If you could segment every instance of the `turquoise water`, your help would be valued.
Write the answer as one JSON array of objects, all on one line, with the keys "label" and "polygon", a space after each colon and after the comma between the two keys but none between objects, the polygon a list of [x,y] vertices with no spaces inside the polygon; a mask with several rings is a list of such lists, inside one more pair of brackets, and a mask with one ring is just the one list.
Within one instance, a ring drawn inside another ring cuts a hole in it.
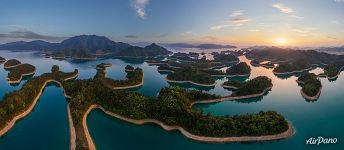
[{"label": "turquoise water", "polygon": [[[295,127],[296,133],[293,137],[279,141],[267,142],[236,143],[216,144],[202,143],[190,140],[186,138],[176,131],[168,132],[153,124],[148,124],[140,126],[130,124],[108,116],[99,110],[93,111],[89,116],[87,122],[91,135],[96,145],[97,149],[104,150],[121,149],[174,149],[214,149],[218,150],[223,149],[269,149],[273,150],[278,149],[343,149],[344,129],[344,115],[343,111],[344,101],[344,73],[342,73],[336,81],[329,82],[327,79],[321,79],[323,86],[321,96],[316,102],[310,102],[303,99],[299,92],[301,88],[297,85],[295,76],[287,78],[279,78],[273,75],[270,69],[266,69],[262,67],[252,67],[252,75],[248,78],[253,78],[260,75],[266,75],[272,79],[274,86],[270,92],[265,96],[261,98],[249,99],[237,101],[230,101],[218,103],[196,105],[195,107],[204,109],[205,113],[210,112],[216,115],[229,115],[250,113],[254,113],[264,110],[274,110],[280,113],[288,119]],[[5,136],[0,138],[0,149],[69,149],[69,131],[66,108],[67,103],[60,88],[54,85],[49,85],[44,91],[33,112],[25,118],[19,121]],[[165,80],[166,74],[161,74],[157,72],[157,67],[148,65],[141,60],[133,59],[107,59],[95,61],[80,61],[56,60],[43,58],[32,52],[16,52],[0,51],[0,56],[7,58],[17,58],[24,63],[29,63],[37,66],[37,75],[50,71],[52,65],[57,64],[64,71],[71,71],[77,68],[80,73],[79,79],[92,78],[96,74],[95,66],[101,62],[113,63],[113,66],[107,69],[107,75],[114,79],[124,79],[126,74],[123,70],[127,64],[143,68],[145,75],[144,82],[146,83],[141,87],[133,90],[149,96],[156,96],[160,89],[169,85]],[[185,88],[191,88],[221,95],[228,95],[232,92],[222,88],[220,84],[228,79],[219,77],[216,81],[217,85],[213,88],[209,88],[199,87],[188,84],[180,85]],[[19,89],[25,81],[18,85],[14,86],[8,85],[6,81],[7,72],[1,66],[0,73],[0,95],[2,97],[7,92]],[[335,137],[339,140],[337,144],[321,145],[305,145],[307,138],[319,136],[328,137]],[[318,68],[311,72],[322,72],[322,69]],[[240,57],[241,61],[247,61],[244,57]],[[236,80],[246,80],[243,77]]]}]

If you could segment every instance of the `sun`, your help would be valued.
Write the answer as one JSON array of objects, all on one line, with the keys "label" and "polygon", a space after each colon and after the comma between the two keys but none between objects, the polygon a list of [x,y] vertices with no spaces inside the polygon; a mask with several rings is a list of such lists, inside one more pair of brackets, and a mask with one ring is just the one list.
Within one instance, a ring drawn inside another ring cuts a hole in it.
[{"label": "sun", "polygon": [[278,37],[280,38],[276,38],[274,41],[275,44],[280,45],[284,45],[288,44],[288,39],[283,37]]}]

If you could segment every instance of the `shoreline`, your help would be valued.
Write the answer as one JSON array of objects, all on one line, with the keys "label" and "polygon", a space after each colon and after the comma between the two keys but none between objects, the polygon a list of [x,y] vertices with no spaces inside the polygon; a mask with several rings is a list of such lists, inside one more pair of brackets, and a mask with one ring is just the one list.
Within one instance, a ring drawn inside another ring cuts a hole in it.
[{"label": "shoreline", "polygon": [[72,118],[70,110],[70,105],[68,102],[67,107],[68,121],[69,125],[70,137],[70,150],[75,150],[76,148],[76,134],[75,129]]},{"label": "shoreline", "polygon": [[264,90],[263,92],[255,94],[248,95],[242,96],[236,96],[234,97],[230,95],[228,96],[224,96],[219,98],[213,99],[204,100],[191,102],[191,107],[196,104],[200,104],[213,103],[226,101],[230,101],[244,99],[252,98],[257,97],[264,96],[265,93],[272,89],[273,85],[269,87]]},{"label": "shoreline", "polygon": [[[99,109],[101,110],[108,115],[124,121],[138,125],[142,125],[148,123],[153,123],[158,125],[162,128],[167,131],[177,130],[184,136],[189,139],[190,139],[201,142],[223,143],[226,142],[242,142],[255,141],[253,142],[262,141],[267,141],[283,139],[290,137],[294,135],[295,131],[291,123],[289,121],[288,124],[288,129],[282,133],[270,135],[254,136],[245,136],[217,137],[210,137],[195,135],[185,130],[183,127],[179,126],[173,126],[165,125],[164,123],[154,119],[143,119],[139,120],[127,118],[108,111],[103,108],[102,106],[95,104],[93,104],[88,108],[87,113],[85,113],[83,118],[88,115],[89,111],[90,112],[94,109]],[[93,143],[91,137],[88,132],[88,134],[85,134],[88,143]],[[86,120],[83,119],[83,126],[85,122],[84,130],[88,130],[87,127]]]},{"label": "shoreline", "polygon": [[234,86],[224,85],[222,82],[221,86],[224,88],[227,88],[237,90],[239,88]]},{"label": "shoreline", "polygon": [[7,79],[7,80],[9,84],[15,84],[20,83],[23,77],[35,74],[36,72],[36,67],[35,70],[31,72],[20,75],[22,76],[17,80],[9,80],[8,76]]},{"label": "shoreline", "polygon": [[167,79],[167,78],[166,76],[166,81],[172,83],[189,83],[199,86],[212,87],[216,85],[216,82],[215,82],[212,84],[203,84],[194,82],[189,80],[185,81],[179,81]]},{"label": "shoreline", "polygon": [[236,74],[234,75],[210,75],[213,77],[230,77],[228,78],[235,77],[248,77],[251,75],[249,74]]},{"label": "shoreline", "polygon": [[[9,69],[20,66],[21,65],[23,64],[21,63],[19,64],[9,66],[5,66],[4,64],[4,69]],[[6,63],[6,62],[5,61],[5,63]]]},{"label": "shoreline", "polygon": [[327,76],[329,75],[325,75],[325,77],[331,80],[338,78],[338,77],[343,69],[344,69],[344,66],[342,66],[339,70],[337,74],[338,75],[336,75],[332,77]]},{"label": "shoreline", "polygon": [[286,75],[295,73],[299,73],[312,70],[314,68],[312,67],[308,67],[310,68],[305,68],[307,69],[293,71],[280,73],[273,71],[272,70],[273,74],[278,75]]},{"label": "shoreline", "polygon": [[315,100],[319,99],[321,93],[322,87],[323,86],[321,86],[318,92],[315,96],[309,96],[305,93],[303,92],[302,87],[300,91],[300,92],[303,97],[304,98],[311,101],[315,101]]},{"label": "shoreline", "polygon": [[[0,130],[0,137],[4,135],[15,125],[16,121],[17,121],[24,118],[26,116],[32,111],[38,100],[43,92],[44,89],[48,83],[53,82],[58,83],[60,85],[62,84],[58,81],[54,80],[46,80],[43,85],[40,89],[38,94],[34,99],[32,103],[29,107],[29,108],[17,115],[13,117],[13,119],[8,122],[7,123],[5,127]],[[64,88],[61,86],[64,92],[64,95],[70,97],[65,92]]]},{"label": "shoreline", "polygon": [[122,90],[134,88],[142,86],[144,83],[144,72],[141,79],[141,82],[139,84],[128,86],[124,86],[116,87],[116,86],[111,88],[111,89],[116,90]]}]

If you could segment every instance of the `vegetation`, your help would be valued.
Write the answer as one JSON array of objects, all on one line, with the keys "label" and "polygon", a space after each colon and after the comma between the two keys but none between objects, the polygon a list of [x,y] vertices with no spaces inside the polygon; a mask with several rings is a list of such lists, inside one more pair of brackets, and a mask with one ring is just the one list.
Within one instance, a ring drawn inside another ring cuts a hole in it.
[{"label": "vegetation", "polygon": [[225,62],[223,63],[230,62],[239,62],[239,60],[235,55],[231,54],[218,53],[213,56],[214,57],[214,61],[217,62]]},{"label": "vegetation", "polygon": [[277,66],[273,71],[277,73],[286,73],[290,72],[299,71],[307,69],[311,67],[311,64],[308,62],[304,60],[296,60],[298,61],[294,61],[289,63],[282,63]]},{"label": "vegetation", "polygon": [[107,66],[108,67],[112,66],[112,64],[108,63],[101,63],[97,65],[96,68],[98,70],[105,70]]},{"label": "vegetation", "polygon": [[172,73],[167,75],[167,79],[169,80],[178,81],[190,81],[201,84],[214,84],[215,82],[214,78],[213,80],[210,75],[200,71],[200,70],[194,67],[182,67],[184,68],[179,69]]},{"label": "vegetation", "polygon": [[223,83],[224,86],[229,86],[237,88],[241,87],[243,84],[242,82],[235,80],[229,80]]},{"label": "vegetation", "polygon": [[297,81],[302,84],[302,91],[308,96],[312,97],[317,95],[320,91],[322,86],[320,81],[314,73],[308,73],[299,77]]},{"label": "vegetation", "polygon": [[14,66],[21,64],[21,62],[15,59],[11,59],[7,61],[6,61],[4,65],[4,68],[6,68]]},{"label": "vegetation", "polygon": [[142,83],[143,81],[143,70],[140,68],[135,68],[137,69],[133,69],[133,71],[127,71],[127,75],[126,76],[127,79],[123,80],[114,80],[110,78],[106,77],[105,68],[104,70],[102,69],[98,70],[97,73],[94,78],[97,79],[99,79],[102,83],[103,84],[107,87],[112,89],[113,88],[117,88],[131,86],[137,85]]},{"label": "vegetation", "polygon": [[8,74],[8,81],[19,81],[21,80],[23,76],[35,73],[36,68],[32,65],[28,64],[22,64],[18,66],[10,69],[10,72]]},{"label": "vegetation", "polygon": [[327,65],[324,67],[324,72],[327,76],[331,78],[332,77],[333,77],[337,76],[340,71],[340,66],[336,64],[332,63]]},{"label": "vegetation", "polygon": [[190,107],[190,102],[199,98],[213,98],[214,96],[198,92],[184,90],[180,88],[176,87],[165,88],[161,90],[158,97],[153,100],[150,98],[137,93],[125,91],[111,90],[100,85],[97,80],[77,80],[64,83],[64,86],[67,91],[73,91],[74,94],[70,104],[71,111],[77,134],[77,149],[87,148],[87,143],[82,129],[82,118],[87,109],[90,105],[95,103],[101,105],[107,110],[125,117],[135,119],[147,119],[149,118],[158,120],[168,125],[176,125],[182,127],[192,134],[204,136],[217,137],[240,136],[269,135],[280,133],[288,129],[288,123],[282,116],[272,111],[264,112],[260,112],[256,114],[236,115],[231,117],[227,116],[216,117],[210,114],[204,115],[201,111]]},{"label": "vegetation", "polygon": [[251,73],[251,69],[249,65],[246,64],[248,63],[242,62],[239,63],[235,65],[234,65],[226,70],[226,74],[231,75],[249,75]]},{"label": "vegetation", "polygon": [[[272,111],[262,112],[255,114],[251,114],[228,116],[214,116],[210,114],[203,114],[202,110],[190,108],[191,101],[219,98],[218,96],[191,90],[186,90],[176,87],[171,87],[162,89],[156,98],[148,97],[138,93],[124,90],[111,90],[105,85],[102,78],[98,78],[82,80],[71,80],[65,81],[64,79],[75,75],[77,70],[71,73],[64,73],[55,68],[53,72],[43,74],[28,81],[20,90],[6,94],[0,104],[0,128],[3,128],[9,120],[27,109],[32,104],[34,99],[38,94],[44,83],[48,80],[55,80],[61,82],[67,94],[72,97],[69,101],[70,109],[74,126],[76,130],[76,149],[88,149],[87,141],[84,132],[82,122],[83,117],[89,107],[93,104],[97,104],[111,112],[132,119],[155,119],[160,121],[167,125],[180,126],[189,132],[196,135],[215,137],[244,136],[256,136],[277,134],[288,130],[288,124],[284,117],[277,113]],[[129,78],[134,78],[135,73],[142,73],[142,69],[136,68],[134,72],[128,72]],[[262,83],[264,79],[255,79],[257,83]],[[128,82],[126,80],[117,82]]]},{"label": "vegetation", "polygon": [[47,80],[54,80],[62,82],[64,79],[75,76],[78,72],[76,69],[74,72],[69,73],[65,73],[60,71],[52,73],[45,73],[38,77],[35,77],[26,82],[19,91],[15,91],[11,92],[5,94],[2,101],[0,101],[0,129],[1,129],[11,120],[17,115],[23,112],[28,109],[33,102],[35,98],[39,93],[44,84]]},{"label": "vegetation", "polygon": [[257,94],[264,92],[267,88],[271,87],[272,85],[271,79],[265,76],[260,76],[246,82],[241,86],[233,93],[232,92],[232,96],[244,96],[248,95]]},{"label": "vegetation", "polygon": [[53,65],[51,71],[53,73],[55,73],[59,71],[59,66],[57,65]]},{"label": "vegetation", "polygon": [[125,68],[126,71],[133,71],[135,68],[133,66],[129,65],[128,64]]}]

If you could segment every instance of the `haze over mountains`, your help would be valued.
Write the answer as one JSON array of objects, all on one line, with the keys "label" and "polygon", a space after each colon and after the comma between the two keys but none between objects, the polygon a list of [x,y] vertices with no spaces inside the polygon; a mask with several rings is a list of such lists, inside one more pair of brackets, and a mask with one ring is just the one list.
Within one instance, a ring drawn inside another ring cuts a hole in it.
[{"label": "haze over mountains", "polygon": [[212,44],[207,43],[203,44],[196,44],[180,43],[171,43],[169,44],[162,44],[165,46],[173,48],[191,48],[208,49],[215,49],[232,48],[237,48],[237,47],[232,45],[228,45]]}]

